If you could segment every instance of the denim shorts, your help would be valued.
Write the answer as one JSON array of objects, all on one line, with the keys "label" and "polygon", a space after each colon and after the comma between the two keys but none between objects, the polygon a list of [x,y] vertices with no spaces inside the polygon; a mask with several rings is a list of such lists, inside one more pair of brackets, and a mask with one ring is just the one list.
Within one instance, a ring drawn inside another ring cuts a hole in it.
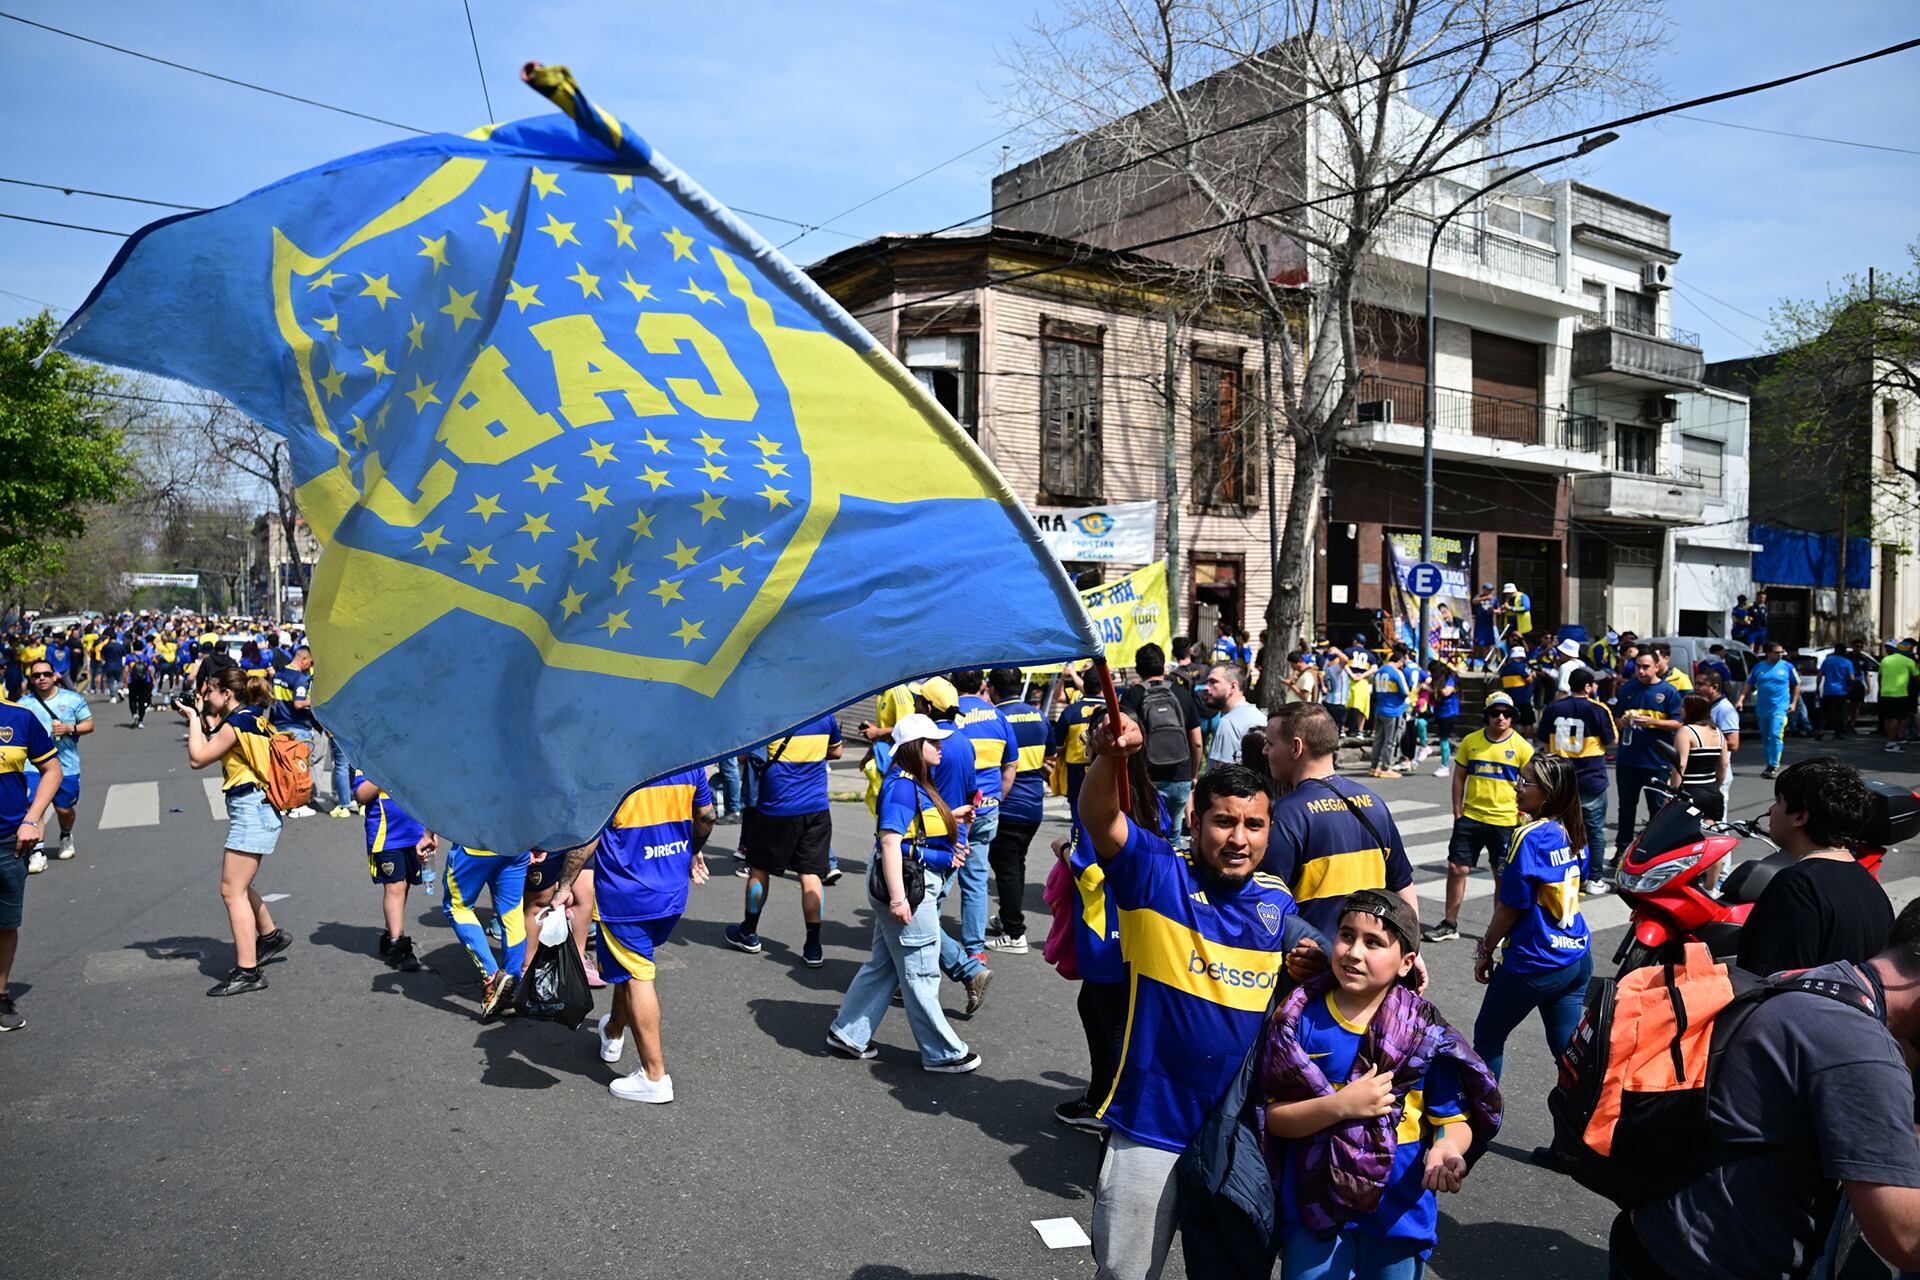
[{"label": "denim shorts", "polygon": [[0,929],[19,929],[23,918],[25,889],[28,876],[26,858],[14,856],[17,830],[8,833],[0,847]]},{"label": "denim shorts", "polygon": [[237,852],[264,856],[273,853],[283,824],[280,814],[273,809],[263,792],[256,787],[240,793],[228,792],[225,797],[229,823],[229,829],[224,848]]}]

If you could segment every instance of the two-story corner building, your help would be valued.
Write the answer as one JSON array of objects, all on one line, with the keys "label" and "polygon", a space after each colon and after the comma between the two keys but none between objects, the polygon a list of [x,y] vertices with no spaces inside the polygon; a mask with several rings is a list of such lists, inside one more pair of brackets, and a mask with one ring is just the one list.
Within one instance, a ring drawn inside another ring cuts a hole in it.
[{"label": "two-story corner building", "polygon": [[[1262,334],[1255,313],[1226,304],[1186,310],[1165,265],[1126,255],[1100,255],[1083,243],[1002,226],[928,235],[888,235],[850,247],[814,264],[808,272],[913,372],[976,441],[1029,507],[1077,507],[1155,501],[1157,547],[1166,547],[1168,511],[1174,511],[1178,551],[1168,577],[1175,628],[1211,642],[1222,620],[1259,632],[1270,590],[1269,483],[1262,415]],[[1136,565],[1069,563],[1084,588],[1131,571]],[[1284,507],[1291,447],[1282,442],[1276,467]],[[964,626],[965,566],[955,566],[957,617]],[[1171,419],[1165,389],[1169,364],[1174,375]]]}]

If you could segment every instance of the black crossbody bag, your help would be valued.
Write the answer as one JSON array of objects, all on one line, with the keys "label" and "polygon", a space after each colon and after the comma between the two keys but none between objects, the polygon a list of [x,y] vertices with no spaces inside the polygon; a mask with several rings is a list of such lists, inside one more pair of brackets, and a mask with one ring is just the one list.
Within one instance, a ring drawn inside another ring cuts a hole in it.
[{"label": "black crossbody bag", "polygon": [[[911,912],[916,911],[924,900],[926,891],[926,867],[920,848],[924,839],[924,817],[917,813],[914,824],[923,834],[919,837],[911,837],[903,842],[901,854],[901,876],[904,895]],[[884,906],[892,901],[884,879],[882,851],[877,847],[869,865],[867,885],[871,898]],[[916,797],[923,794],[922,789],[915,783]]]}]

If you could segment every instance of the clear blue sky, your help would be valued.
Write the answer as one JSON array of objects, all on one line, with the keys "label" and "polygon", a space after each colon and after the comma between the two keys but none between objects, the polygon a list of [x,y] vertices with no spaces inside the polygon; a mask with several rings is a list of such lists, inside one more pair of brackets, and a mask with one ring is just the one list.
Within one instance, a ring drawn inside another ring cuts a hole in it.
[{"label": "clear blue sky", "polygon": [[[723,0],[697,7],[474,0],[474,16],[497,119],[535,115],[546,105],[515,79],[524,58],[568,63],[588,89],[729,204],[801,222],[818,221],[1002,132],[1000,49],[1016,36],[1036,3],[874,0],[797,5]],[[1710,359],[1742,355],[1764,339],[1768,309],[1780,296],[1817,294],[1849,271],[1901,266],[1920,231],[1920,157],[1670,120],[1631,129],[1583,170],[1588,181],[1672,213],[1679,263],[1675,321],[1701,332]],[[10,74],[0,85],[0,115],[12,125],[0,175],[196,204],[216,204],[312,164],[399,137],[395,130],[229,86],[0,20]],[[117,44],[421,127],[464,132],[488,115],[459,0],[305,7],[10,0],[9,11]],[[1920,35],[1920,8],[1887,0],[1691,0],[1673,4],[1673,44],[1659,69],[1670,101],[1762,79]],[[1920,150],[1920,51],[1699,112],[1714,120]],[[804,263],[876,232],[926,230],[984,211],[1001,148],[996,141],[836,223],[789,250]],[[111,259],[116,239],[0,220],[0,322],[37,308],[16,295],[74,307]],[[128,230],[165,211],[0,184],[0,211]],[[795,228],[751,218],[778,243]]]}]

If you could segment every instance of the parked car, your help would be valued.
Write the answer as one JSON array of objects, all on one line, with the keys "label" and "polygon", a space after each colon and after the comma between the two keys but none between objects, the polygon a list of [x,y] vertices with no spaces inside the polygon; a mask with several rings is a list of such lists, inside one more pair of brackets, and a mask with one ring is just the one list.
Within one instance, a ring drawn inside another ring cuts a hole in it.
[{"label": "parked car", "polygon": [[[1810,703],[1819,699],[1819,671],[1821,663],[1835,651],[1830,647],[1799,650],[1796,660],[1802,699]],[[1856,667],[1866,682],[1866,704],[1877,704],[1878,692],[1878,658],[1863,652],[1854,658]]]},{"label": "parked car", "polygon": [[[1724,646],[1726,663],[1737,686],[1744,683],[1758,656],[1745,642],[1722,637],[1702,636],[1656,636],[1639,640],[1640,645],[1665,644],[1671,649],[1673,664],[1690,674],[1695,672],[1699,663],[1709,657],[1712,645]],[[1737,696],[1737,688],[1728,691],[1730,696]]]}]

